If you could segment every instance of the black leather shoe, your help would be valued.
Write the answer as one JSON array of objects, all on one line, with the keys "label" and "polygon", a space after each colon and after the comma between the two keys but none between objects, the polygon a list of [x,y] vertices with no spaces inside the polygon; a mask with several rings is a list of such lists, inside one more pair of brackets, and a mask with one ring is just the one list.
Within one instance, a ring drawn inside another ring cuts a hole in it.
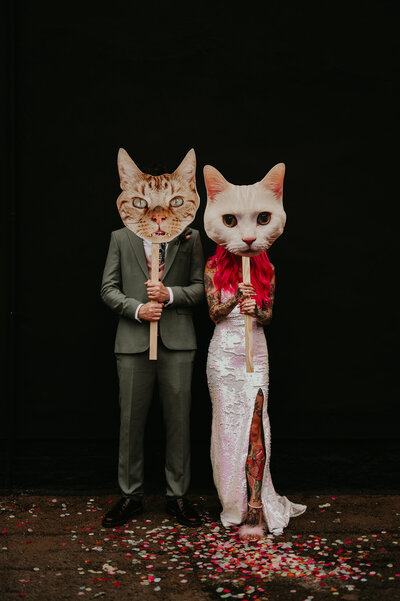
[{"label": "black leather shoe", "polygon": [[130,518],[143,512],[143,506],[141,500],[127,497],[122,497],[105,516],[102,521],[102,525],[105,527],[115,527],[120,526],[128,522]]},{"label": "black leather shoe", "polygon": [[197,526],[201,524],[201,520],[199,515],[189,501],[184,497],[179,498],[167,500],[166,507],[167,514],[171,514],[177,518],[178,522],[184,525],[193,527]]}]

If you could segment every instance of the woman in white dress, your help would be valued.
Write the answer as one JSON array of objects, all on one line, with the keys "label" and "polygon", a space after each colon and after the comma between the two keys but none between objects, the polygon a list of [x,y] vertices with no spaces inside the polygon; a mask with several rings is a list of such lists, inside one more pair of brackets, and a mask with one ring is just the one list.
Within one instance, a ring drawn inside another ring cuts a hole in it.
[{"label": "woman in white dress", "polygon": [[[276,493],[272,481],[269,468],[270,452],[270,427],[267,409],[268,389],[268,352],[263,327],[271,321],[274,298],[275,282],[274,269],[265,252],[250,259],[252,284],[242,283],[241,258],[218,245],[216,252],[207,262],[205,272],[205,284],[210,316],[216,325],[209,349],[207,364],[207,377],[213,409],[211,451],[214,481],[222,506],[221,521],[225,527],[242,524],[239,533],[242,540],[253,541],[262,538],[265,524],[270,532],[277,535],[282,533],[291,518],[305,512],[306,506],[294,503]],[[253,319],[254,373],[246,373],[244,323],[243,314],[251,315]]]}]

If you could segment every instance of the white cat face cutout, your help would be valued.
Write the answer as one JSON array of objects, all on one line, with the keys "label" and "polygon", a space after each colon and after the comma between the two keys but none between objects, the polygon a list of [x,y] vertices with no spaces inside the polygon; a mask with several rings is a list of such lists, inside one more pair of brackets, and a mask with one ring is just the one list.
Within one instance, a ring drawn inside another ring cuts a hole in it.
[{"label": "white cat face cutout", "polygon": [[279,163],[270,170],[263,180],[252,185],[235,185],[228,182],[217,169],[208,165],[204,167],[204,176],[208,196],[204,219],[205,231],[212,240],[230,252],[238,255],[250,257],[258,255],[268,249],[272,244],[283,232],[286,220],[282,202],[283,182],[285,171],[284,163]]}]

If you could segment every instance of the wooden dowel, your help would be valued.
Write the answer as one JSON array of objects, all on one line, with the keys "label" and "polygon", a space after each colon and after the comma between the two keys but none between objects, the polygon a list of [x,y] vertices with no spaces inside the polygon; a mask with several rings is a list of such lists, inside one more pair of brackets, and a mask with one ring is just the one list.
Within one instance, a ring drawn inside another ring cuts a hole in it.
[{"label": "wooden dowel", "polygon": [[[245,336],[246,358],[246,373],[254,373],[253,352],[253,339],[252,320],[252,316],[248,315],[244,315],[245,325]],[[251,283],[250,270],[250,258],[242,256],[242,272],[243,282],[247,284]]]},{"label": "wooden dowel", "polygon": [[[157,347],[158,325],[158,321],[150,321],[150,337],[149,360],[157,360]],[[152,243],[152,255],[151,278],[152,282],[159,282],[159,243]]]}]

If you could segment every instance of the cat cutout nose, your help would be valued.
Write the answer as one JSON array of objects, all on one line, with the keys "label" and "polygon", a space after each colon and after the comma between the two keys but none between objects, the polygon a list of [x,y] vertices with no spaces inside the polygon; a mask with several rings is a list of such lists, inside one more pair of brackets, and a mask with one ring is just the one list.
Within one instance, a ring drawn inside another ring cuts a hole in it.
[{"label": "cat cutout nose", "polygon": [[255,238],[247,238],[245,239],[241,239],[250,247],[255,240]]},{"label": "cat cutout nose", "polygon": [[152,215],[151,220],[159,225],[164,221],[166,220],[166,216],[162,213],[156,213]]}]

